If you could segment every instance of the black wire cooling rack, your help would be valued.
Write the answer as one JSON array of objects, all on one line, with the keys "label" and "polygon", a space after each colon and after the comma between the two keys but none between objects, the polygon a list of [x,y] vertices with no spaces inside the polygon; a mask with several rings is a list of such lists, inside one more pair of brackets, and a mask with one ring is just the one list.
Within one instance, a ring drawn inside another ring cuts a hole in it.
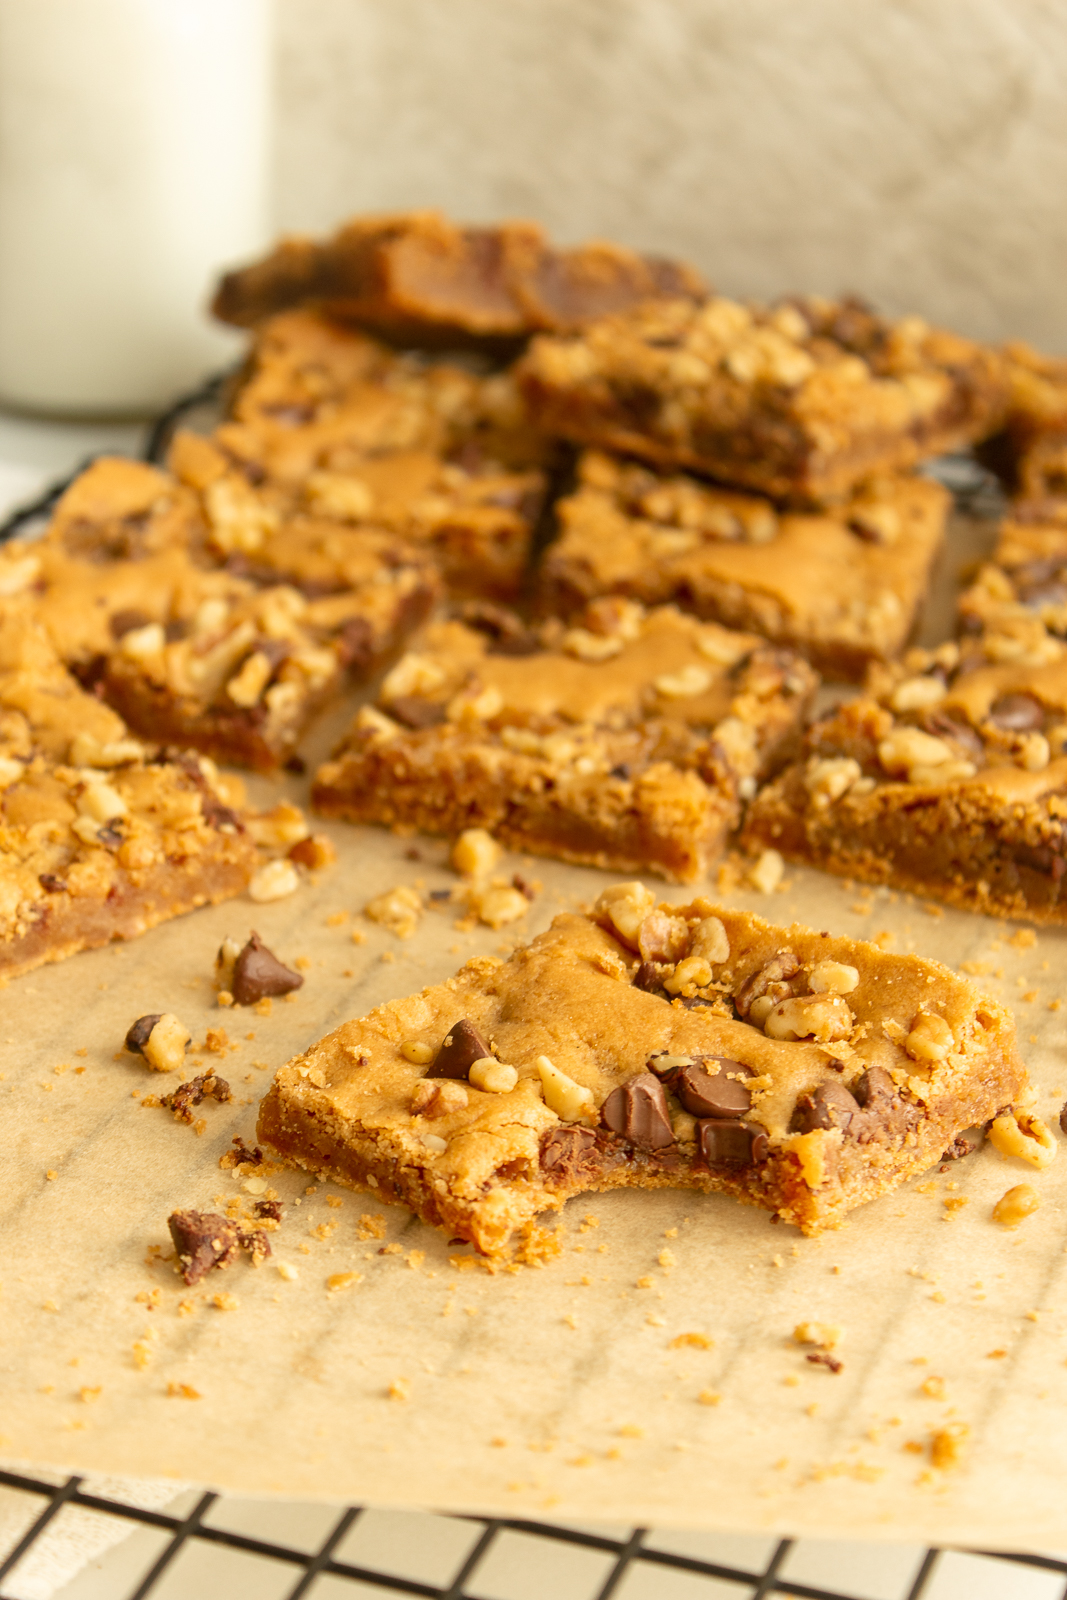
[{"label": "black wire cooling rack", "polygon": [[[774,1595],[795,1596],[799,1600],[862,1600],[854,1592],[801,1583],[783,1571],[795,1541],[784,1539],[774,1544],[769,1558],[760,1569],[724,1565],[648,1546],[645,1528],[614,1538],[569,1527],[518,1519],[465,1517],[452,1519],[471,1528],[472,1544],[450,1582],[440,1585],[413,1580],[379,1568],[352,1564],[334,1554],[365,1512],[363,1507],[344,1508],[318,1549],[312,1553],[204,1524],[206,1515],[221,1497],[205,1491],[184,1517],[132,1506],[83,1491],[77,1475],[58,1485],[0,1470],[0,1485],[43,1497],[45,1504],[33,1524],[0,1564],[0,1600],[14,1600],[3,1585],[64,1507],[77,1506],[125,1519],[132,1525],[168,1533],[171,1537],[132,1588],[112,1600],[144,1600],[155,1592],[175,1560],[191,1542],[243,1552],[292,1569],[293,1583],[278,1600],[300,1600],[322,1576],[375,1587],[382,1592],[442,1600],[477,1600],[479,1577],[496,1542],[508,1531],[601,1555],[611,1563],[590,1600],[610,1600],[641,1568],[647,1580],[668,1572],[737,1585],[746,1600]],[[1049,1586],[1060,1578],[1063,1586],[1042,1592],[1067,1599],[1067,1557],[979,1552],[992,1566],[980,1588],[983,1596],[1016,1594],[1024,1572],[1045,1574]],[[927,1547],[899,1600],[923,1600],[939,1587],[936,1570],[944,1552]],[[953,1584],[954,1596],[966,1591]],[[259,1591],[251,1584],[248,1595]]]}]

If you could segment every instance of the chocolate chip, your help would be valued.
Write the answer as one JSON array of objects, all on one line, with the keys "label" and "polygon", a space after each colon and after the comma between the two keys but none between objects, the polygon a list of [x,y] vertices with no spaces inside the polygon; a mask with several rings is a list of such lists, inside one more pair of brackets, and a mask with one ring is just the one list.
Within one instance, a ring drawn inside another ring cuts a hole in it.
[{"label": "chocolate chip", "polygon": [[444,705],[413,696],[401,696],[389,702],[385,709],[388,715],[404,726],[415,730],[438,725],[446,721],[446,709]]},{"label": "chocolate chip", "polygon": [[944,1162],[950,1162],[962,1159],[971,1154],[977,1147],[976,1141],[972,1140],[961,1134],[956,1136],[940,1158]]},{"label": "chocolate chip", "polygon": [[784,998],[788,992],[787,983],[800,969],[800,964],[793,951],[787,949],[780,951],[746,979],[737,991],[734,998],[735,1007],[742,1018],[746,1018],[754,1000],[769,992],[779,999]]},{"label": "chocolate chip", "polygon": [[594,1153],[596,1141],[592,1130],[569,1127],[552,1129],[542,1141],[540,1159],[542,1168],[565,1181],[569,1181],[577,1171]]},{"label": "chocolate chip", "polygon": [[160,1021],[161,1013],[147,1014],[139,1018],[131,1025],[125,1037],[125,1048],[133,1053],[143,1054],[143,1048],[156,1024]]},{"label": "chocolate chip", "polygon": [[926,711],[918,720],[918,725],[926,732],[933,736],[947,741],[956,746],[962,755],[981,766],[985,760],[985,748],[981,737],[970,724],[947,713],[935,709]]},{"label": "chocolate chip", "polygon": [[610,776],[622,780],[628,780],[632,774],[629,765],[625,763],[620,763],[610,769]]},{"label": "chocolate chip", "polygon": [[666,993],[662,984],[658,969],[654,963],[647,961],[642,961],[635,973],[632,980],[632,985],[640,990],[665,997]]},{"label": "chocolate chip", "polygon": [[799,1095],[790,1125],[791,1131],[804,1133],[819,1129],[830,1129],[836,1127],[847,1131],[854,1117],[860,1113],[861,1108],[857,1100],[842,1084],[831,1081],[820,1086],[812,1093]]},{"label": "chocolate chip", "polygon": [[868,1115],[861,1121],[855,1118],[850,1132],[863,1144],[877,1137],[879,1131],[893,1135],[903,1134],[920,1120],[920,1109],[901,1096],[888,1072],[884,1068],[873,1066],[867,1069],[853,1087],[854,1098]]},{"label": "chocolate chip", "polygon": [[360,672],[368,670],[373,662],[375,653],[373,631],[369,622],[364,618],[357,617],[349,620],[340,631],[337,640],[337,652],[342,665],[354,671]]},{"label": "chocolate chip", "polygon": [[123,843],[123,834],[111,822],[97,830],[97,840],[108,849],[116,849]]},{"label": "chocolate chip", "polygon": [[537,896],[537,891],[529,881],[522,875],[516,872],[512,879],[512,886],[529,901],[533,902]]},{"label": "chocolate chip", "polygon": [[757,1163],[766,1157],[768,1146],[768,1136],[762,1128],[734,1120],[707,1119],[697,1123],[701,1154],[709,1167],[741,1167]]},{"label": "chocolate chip", "polygon": [[109,629],[114,639],[119,640],[128,633],[148,625],[154,620],[149,614],[134,608],[122,608],[112,613],[108,620]]},{"label": "chocolate chip", "polygon": [[656,1150],[672,1145],[675,1141],[662,1084],[652,1072],[644,1071],[611,1092],[601,1108],[601,1120],[605,1126],[639,1148]]},{"label": "chocolate chip", "polygon": [[49,893],[56,893],[65,892],[67,888],[66,881],[52,873],[42,873],[37,877],[41,887]]},{"label": "chocolate chip", "polygon": [[183,1279],[190,1287],[201,1281],[208,1271],[228,1267],[244,1249],[259,1261],[271,1255],[270,1244],[261,1229],[246,1229],[238,1223],[220,1215],[199,1212],[191,1209],[173,1212],[167,1220]]},{"label": "chocolate chip", "polygon": [[[699,1118],[724,1119],[744,1117],[751,1110],[751,1094],[744,1084],[726,1075],[731,1072],[749,1075],[750,1069],[732,1058],[705,1057],[679,1069],[672,1088],[686,1111]],[[709,1063],[717,1064],[717,1073],[709,1072]]]},{"label": "chocolate chip", "polygon": [[1061,1110],[1059,1118],[1059,1124],[1062,1131],[1067,1135],[1067,1101]]},{"label": "chocolate chip", "polygon": [[284,770],[298,776],[305,775],[307,768],[307,763],[300,755],[292,755],[284,762]]},{"label": "chocolate chip", "polygon": [[220,1158],[220,1166],[227,1170],[237,1169],[243,1166],[257,1167],[263,1165],[265,1158],[262,1149],[258,1145],[249,1147],[241,1136],[237,1135],[232,1137],[231,1143],[233,1147]]},{"label": "chocolate chip", "polygon": [[1006,731],[1017,732],[1031,731],[1043,728],[1045,717],[1044,708],[1033,696],[1023,693],[1012,693],[1001,697],[993,703],[988,715],[990,720],[998,727]]},{"label": "chocolate chip", "polygon": [[474,1062],[491,1056],[492,1052],[489,1046],[474,1024],[467,1019],[460,1019],[451,1027],[426,1075],[431,1078],[450,1078],[460,1080],[467,1080],[470,1067]]},{"label": "chocolate chip", "polygon": [[466,626],[485,635],[490,640],[489,653],[510,656],[524,656],[536,653],[540,647],[538,639],[514,612],[488,601],[469,601],[460,608],[460,617]]},{"label": "chocolate chip", "polygon": [[232,986],[233,999],[241,1006],[254,1004],[262,998],[286,994],[301,987],[304,982],[303,976],[287,967],[265,946],[256,932],[252,932],[251,937],[235,959]]}]

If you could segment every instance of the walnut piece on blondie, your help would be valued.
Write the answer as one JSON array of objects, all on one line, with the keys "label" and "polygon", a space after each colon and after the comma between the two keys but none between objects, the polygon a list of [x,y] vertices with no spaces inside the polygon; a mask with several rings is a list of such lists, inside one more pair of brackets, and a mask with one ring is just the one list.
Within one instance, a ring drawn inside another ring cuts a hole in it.
[{"label": "walnut piece on blondie", "polygon": [[669,475],[589,449],[579,459],[577,488],[556,506],[560,537],[547,549],[540,568],[540,603],[547,612],[567,615],[602,595],[621,595],[649,604],[672,602],[702,618],[749,631],[800,651],[823,672],[844,679],[861,679],[872,662],[894,658],[905,645],[926,592],[931,568],[941,543],[950,500],[947,491],[928,479],[904,475],[872,480],[840,506],[821,512],[779,511],[765,498],[715,487],[683,474]]},{"label": "walnut piece on blondie", "polygon": [[683,882],[699,877],[721,851],[759,777],[787,757],[817,680],[803,659],[749,636],[697,621],[668,606],[649,611],[628,600],[595,602],[569,630],[550,622],[537,637],[500,609],[469,610],[467,623],[448,621],[429,627],[417,650],[404,655],[382,683],[377,707],[363,707],[336,755],[316,773],[312,800],[325,815],[455,835],[470,827],[484,827],[515,848],[609,868],[646,869]]},{"label": "walnut piece on blondie", "polygon": [[0,974],[9,977],[117,939],[133,938],[161,921],[241,892],[260,862],[257,851],[239,816],[240,794],[234,782],[221,779],[212,765],[187,754],[170,760],[145,750],[111,709],[81,689],[65,669],[28,605],[7,599],[0,603]]},{"label": "walnut piece on blondie", "polygon": [[560,251],[550,245],[542,229],[534,222],[516,221],[485,227],[460,227],[436,210],[355,217],[322,243],[300,235],[287,238],[266,258],[222,277],[212,310],[223,321],[250,328],[285,308],[311,304],[396,342],[415,345],[513,344],[537,329],[569,329],[659,294],[703,296],[706,286],[691,267],[599,242]]},{"label": "walnut piece on blondie", "polygon": [[997,426],[1005,394],[1004,364],[996,353],[911,318],[888,324],[868,314],[847,316],[848,303],[806,300],[758,310],[718,297],[702,303],[667,298],[600,321],[575,336],[538,336],[520,363],[518,374],[532,413],[545,430],[673,468],[690,468],[729,484],[804,504],[842,497],[869,474],[910,467],[918,460],[984,436]]},{"label": "walnut piece on blondie", "polygon": [[1044,630],[1038,618],[1005,616],[980,637],[908,654],[904,663],[884,675],[879,698],[862,698],[832,712],[809,729],[802,757],[763,790],[748,810],[741,842],[751,848],[775,847],[786,857],[869,882],[886,883],[969,909],[1042,922],[1067,922],[1064,876],[1067,871],[1067,646]]},{"label": "walnut piece on blondie", "polygon": [[470,1241],[487,1256],[503,1254],[515,1231],[577,1194],[620,1187],[676,1187],[731,1194],[813,1234],[937,1162],[961,1131],[1011,1105],[1028,1084],[1008,1011],[940,964],[798,926],[785,928],[698,899],[686,906],[660,905],[641,883],[605,890],[590,916],[567,914],[508,960],[476,957],[450,980],[346,1023],[279,1071],[261,1106],[256,1138],[284,1159],[343,1184],[408,1204],[424,1221]]}]

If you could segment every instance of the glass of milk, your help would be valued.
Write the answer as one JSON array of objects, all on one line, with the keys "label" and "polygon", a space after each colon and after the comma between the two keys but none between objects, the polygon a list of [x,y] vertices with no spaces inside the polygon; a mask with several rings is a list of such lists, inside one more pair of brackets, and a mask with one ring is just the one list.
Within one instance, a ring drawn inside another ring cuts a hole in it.
[{"label": "glass of milk", "polygon": [[234,336],[212,325],[205,310],[218,271],[261,251],[269,238],[270,0],[0,0],[0,407],[48,415],[74,417],[137,417],[158,410],[183,389],[233,358]]}]

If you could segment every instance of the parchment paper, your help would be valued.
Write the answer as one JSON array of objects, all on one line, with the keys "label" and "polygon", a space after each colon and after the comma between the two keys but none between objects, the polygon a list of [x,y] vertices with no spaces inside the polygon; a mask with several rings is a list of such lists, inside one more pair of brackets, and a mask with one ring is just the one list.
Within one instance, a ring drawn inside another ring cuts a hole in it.
[{"label": "parchment paper", "polygon": [[[557,910],[594,898],[610,876],[517,857],[507,863],[544,883],[526,921],[503,931],[455,929],[455,912],[430,911],[407,942],[358,916],[369,897],[400,882],[452,886],[443,843],[336,825],[339,864],[281,903],[231,902],[9,984],[0,997],[0,1455],[26,1464],[203,1482],[231,1490],[465,1510],[1027,1547],[1067,1545],[1067,1436],[1057,1418],[1067,1399],[1067,1156],[1042,1175],[987,1148],[857,1212],[845,1228],[814,1242],[724,1197],[635,1192],[571,1202],[559,1223],[560,1256],[540,1267],[491,1274],[404,1211],[279,1170],[267,1180],[287,1204],[271,1260],[258,1270],[242,1263],[189,1291],[150,1247],[170,1248],[164,1219],[177,1205],[216,1209],[255,1198],[217,1162],[235,1132],[252,1141],[256,1104],[275,1068],[345,1017],[449,975],[470,953],[500,951],[544,928]],[[775,896],[736,890],[728,902],[971,966],[979,982],[1013,1005],[1042,1111],[1054,1124],[1067,1090],[1067,932],[1021,929],[792,869]],[[172,1009],[199,1040],[221,1026],[237,1048],[205,1057],[232,1081],[234,1106],[203,1105],[204,1135],[137,1099],[175,1085],[118,1051],[136,1015]],[[308,958],[305,988],[267,1016],[216,1008],[210,968],[220,938],[255,928],[284,959]],[[807,1319],[841,1325],[840,1373],[810,1364],[791,1335]],[[1029,1180],[1042,1206],[1014,1232],[993,1224],[991,1206],[1008,1187]],[[960,1464],[942,1472],[929,1463],[930,1435],[948,1426],[961,1435]],[[257,793],[303,793],[299,779],[257,786]],[[331,1291],[328,1279],[352,1272],[359,1280]]]}]

